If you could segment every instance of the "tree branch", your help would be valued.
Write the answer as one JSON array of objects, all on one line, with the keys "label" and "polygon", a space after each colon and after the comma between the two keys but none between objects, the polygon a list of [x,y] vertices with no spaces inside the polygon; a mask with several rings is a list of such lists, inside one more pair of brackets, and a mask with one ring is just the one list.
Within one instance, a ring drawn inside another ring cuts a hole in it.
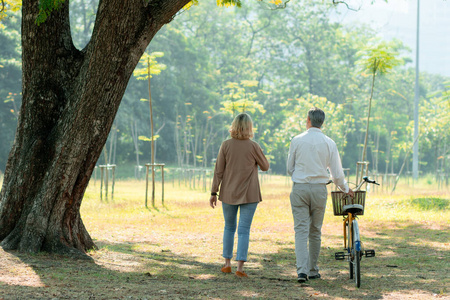
[{"label": "tree branch", "polygon": [[257,34],[266,28],[270,26],[271,20],[270,18],[268,22],[268,23],[262,27],[257,30],[254,29],[253,26],[252,22],[247,18],[247,14],[245,14],[244,17],[245,20],[249,25],[252,32],[252,35],[249,48],[247,53],[246,57],[249,57],[250,56],[256,34]]},{"label": "tree branch", "polygon": [[262,5],[263,3],[265,7],[269,10],[274,10],[285,9],[287,7],[287,3],[291,2],[289,1],[291,0],[288,0],[281,5],[277,5],[274,7],[270,7],[270,4],[263,1],[261,1]]},{"label": "tree branch", "polygon": [[287,1],[283,3],[283,5],[276,6],[275,8],[272,8],[272,10],[285,9],[287,5],[288,2],[289,4],[290,0],[287,0]]},{"label": "tree branch", "polygon": [[339,1],[333,0],[333,3],[334,5],[343,4],[347,7],[348,10],[357,11],[359,11],[361,7],[361,5],[358,9],[354,9],[349,6],[345,1]]},{"label": "tree branch", "polygon": [[161,130],[165,127],[166,121],[165,123],[165,119],[164,117],[163,124],[155,133],[155,135],[158,135]]}]

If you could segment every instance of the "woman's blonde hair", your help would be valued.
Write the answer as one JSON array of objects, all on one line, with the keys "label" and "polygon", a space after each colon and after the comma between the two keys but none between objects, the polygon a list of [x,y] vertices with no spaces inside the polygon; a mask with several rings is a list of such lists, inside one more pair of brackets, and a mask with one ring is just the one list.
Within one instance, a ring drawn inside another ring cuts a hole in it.
[{"label": "woman's blonde hair", "polygon": [[252,138],[253,136],[252,120],[250,116],[249,115],[245,113],[240,113],[242,114],[237,115],[234,119],[229,130],[230,134],[232,138],[240,139],[242,140]]}]

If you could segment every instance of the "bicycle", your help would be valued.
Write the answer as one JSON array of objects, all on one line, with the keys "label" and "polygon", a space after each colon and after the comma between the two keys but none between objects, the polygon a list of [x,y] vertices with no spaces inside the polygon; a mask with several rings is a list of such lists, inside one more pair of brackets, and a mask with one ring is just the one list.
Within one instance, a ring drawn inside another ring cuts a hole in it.
[{"label": "bicycle", "polygon": [[354,190],[354,197],[352,198],[341,190],[342,191],[334,191],[331,193],[332,197],[333,209],[334,215],[343,216],[344,249],[347,252],[335,252],[335,260],[343,260],[347,259],[349,265],[350,279],[354,279],[357,287],[359,288],[361,283],[360,270],[360,262],[362,257],[375,257],[375,250],[364,250],[361,240],[357,218],[358,215],[363,215],[364,211],[365,199],[366,191],[362,191],[360,190],[363,184],[368,183],[379,185],[375,180],[371,180],[366,176],[364,176],[362,181]]}]

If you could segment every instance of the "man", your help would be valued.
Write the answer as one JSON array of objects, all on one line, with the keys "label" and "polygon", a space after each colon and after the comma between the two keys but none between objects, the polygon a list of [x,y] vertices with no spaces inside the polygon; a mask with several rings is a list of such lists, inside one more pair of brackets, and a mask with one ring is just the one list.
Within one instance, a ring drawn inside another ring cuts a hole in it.
[{"label": "man", "polygon": [[325,119],[325,113],[320,109],[315,107],[308,110],[306,127],[307,131],[293,138],[291,142],[287,164],[288,175],[292,176],[293,185],[290,197],[292,211],[294,219],[295,239],[295,248],[298,282],[303,283],[310,279],[321,278],[317,264],[321,245],[321,230],[326,206],[327,196],[326,184],[329,180],[327,169],[329,169],[334,182],[344,191],[353,197],[353,191],[348,187],[342,167],[340,157],[335,142],[324,134],[320,129]]}]

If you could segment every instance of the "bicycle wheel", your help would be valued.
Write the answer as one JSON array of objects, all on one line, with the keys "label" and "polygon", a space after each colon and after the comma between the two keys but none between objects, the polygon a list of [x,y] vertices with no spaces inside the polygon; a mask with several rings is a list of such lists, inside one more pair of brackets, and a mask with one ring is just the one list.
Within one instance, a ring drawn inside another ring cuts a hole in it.
[{"label": "bicycle wheel", "polygon": [[353,278],[354,276],[356,286],[359,288],[361,283],[360,270],[361,248],[361,246],[359,230],[358,224],[356,220],[354,220],[352,226],[352,252],[353,274]]},{"label": "bicycle wheel", "polygon": [[[347,251],[349,255],[349,260],[348,258],[349,264],[349,278],[352,279],[353,279],[353,254],[352,249],[353,249],[352,245],[353,245],[353,234],[351,234],[351,227],[349,224],[349,222],[346,223],[347,231]],[[352,238],[349,237],[351,237],[352,235]]]}]

